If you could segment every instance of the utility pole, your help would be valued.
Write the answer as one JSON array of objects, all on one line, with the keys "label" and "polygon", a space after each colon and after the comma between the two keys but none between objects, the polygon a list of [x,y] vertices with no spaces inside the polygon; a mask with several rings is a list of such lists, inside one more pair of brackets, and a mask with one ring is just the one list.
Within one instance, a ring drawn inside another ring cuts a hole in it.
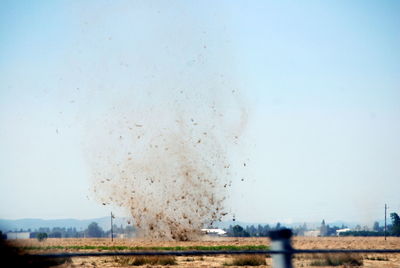
[{"label": "utility pole", "polygon": [[386,239],[387,225],[387,204],[385,204],[385,224],[384,231],[385,241]]},{"label": "utility pole", "polygon": [[113,215],[111,211],[111,241],[113,241]]}]

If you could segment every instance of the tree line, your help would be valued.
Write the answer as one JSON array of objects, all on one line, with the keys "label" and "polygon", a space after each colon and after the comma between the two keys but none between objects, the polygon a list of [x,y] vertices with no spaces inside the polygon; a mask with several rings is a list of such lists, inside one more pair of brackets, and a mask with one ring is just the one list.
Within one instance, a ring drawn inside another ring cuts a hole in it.
[{"label": "tree line", "polygon": [[400,218],[398,214],[396,213],[391,213],[390,216],[391,220],[391,224],[387,224],[387,228],[385,233],[384,226],[379,226],[379,222],[375,222],[373,226],[372,230],[368,230],[364,229],[364,230],[359,226],[358,226],[353,230],[346,232],[341,233],[340,235],[343,236],[385,236],[383,235],[391,236],[395,236],[399,237],[400,235]]},{"label": "tree line", "polygon": [[233,225],[235,226],[230,225],[225,231],[227,232],[227,236],[234,237],[268,237],[270,231],[273,230],[284,228],[280,223],[277,223],[276,226],[272,227],[268,224],[264,225],[260,225],[260,224],[256,226],[252,225],[249,225],[243,228],[242,226],[238,225]]},{"label": "tree line", "polygon": [[[96,222],[91,222],[85,230],[81,230],[79,231],[75,228],[55,227],[51,229],[49,228],[40,228],[33,231],[29,229],[25,231],[30,233],[30,238],[37,238],[40,240],[47,238],[80,238],[89,237],[98,238],[111,236],[111,230],[104,231]],[[341,236],[384,236],[385,234],[389,236],[400,236],[400,216],[396,213],[391,213],[390,216],[391,220],[391,224],[388,225],[385,233],[384,227],[380,226],[378,222],[374,223],[372,230],[369,230],[367,227],[363,228],[358,225],[352,230],[340,233]],[[224,230],[227,232],[227,236],[236,237],[268,237],[270,231],[283,228],[285,227],[278,222],[275,226],[265,225],[251,225],[244,227],[239,225],[229,226],[230,227]],[[319,229],[320,236],[335,236],[337,230],[347,228],[346,226],[342,225],[341,227],[335,226],[330,226],[323,220]],[[135,232],[135,227],[128,225],[124,228],[122,225],[118,226],[114,224],[113,227],[113,234],[116,236],[123,235],[127,237],[133,236]],[[302,224],[304,225],[292,228],[294,235],[303,236],[309,230],[306,224]],[[6,236],[0,232],[0,236]],[[20,232],[24,232],[21,228]]]},{"label": "tree line", "polygon": [[[54,228],[43,227],[33,230],[29,229],[25,230],[21,229],[19,232],[30,232],[30,238],[37,238],[41,240],[48,238],[75,238],[94,237],[92,238],[111,237],[111,230],[104,231],[96,222],[91,222],[86,229],[82,230],[78,230],[74,227],[69,228],[61,227],[52,227]],[[114,236],[123,235],[127,237],[133,236],[135,232],[135,227],[128,225],[124,228],[122,225],[118,226],[114,224],[113,227],[113,232]],[[2,236],[6,236],[3,233]]]},{"label": "tree line", "polygon": [[[264,225],[256,225],[258,226],[250,225],[244,227],[237,225],[232,226],[232,225],[225,229],[227,236],[234,237],[268,237],[270,231],[280,229],[285,227],[279,223],[277,223],[276,226]],[[384,236],[385,234],[384,227],[379,225],[379,222],[375,222],[371,231],[367,226],[362,227],[358,225],[352,230],[344,232],[340,232],[340,236]],[[397,213],[391,213],[390,216],[391,220],[391,224],[387,224],[386,236],[400,236],[400,218]],[[348,227],[344,225],[340,226],[331,226],[325,223],[325,220],[323,220],[319,228],[319,236],[337,236],[337,230],[348,228]],[[293,234],[297,236],[304,236],[306,232],[310,230],[305,223],[303,225],[292,228]]]}]

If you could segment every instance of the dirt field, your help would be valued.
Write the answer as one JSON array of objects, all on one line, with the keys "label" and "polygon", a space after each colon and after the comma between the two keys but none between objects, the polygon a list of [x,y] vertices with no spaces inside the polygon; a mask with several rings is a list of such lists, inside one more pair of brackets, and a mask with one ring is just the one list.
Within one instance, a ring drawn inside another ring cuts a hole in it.
[{"label": "dirt field", "polygon": [[[108,239],[72,239],[50,239],[40,242],[35,239],[22,240],[14,241],[13,244],[24,248],[29,253],[72,252],[97,251],[95,252],[106,251],[110,247],[114,246],[129,247],[139,247],[143,249],[158,247],[167,247],[216,246],[239,246],[269,245],[269,240],[265,238],[206,238],[201,241],[179,242],[167,242],[153,241],[138,239],[116,239],[112,242]],[[293,240],[293,248],[302,249],[400,249],[400,238],[389,237],[386,241],[382,238],[342,237],[326,237],[322,238],[302,237],[298,237]],[[177,264],[172,267],[220,267],[232,262],[232,256],[222,256],[186,257],[176,257]],[[87,257],[85,258],[72,258],[71,262],[57,267],[128,267],[126,260],[121,259],[114,257]],[[400,267],[400,254],[369,254],[356,257],[362,261],[362,267]],[[301,255],[294,258],[294,263],[295,267],[332,267],[328,265],[322,266],[311,266],[312,263],[316,264],[325,257],[320,256]],[[271,267],[272,262],[271,258],[266,258],[266,265],[258,267]],[[167,266],[154,265],[160,267],[165,267]],[[87,248],[87,246],[95,246],[91,248]]]}]

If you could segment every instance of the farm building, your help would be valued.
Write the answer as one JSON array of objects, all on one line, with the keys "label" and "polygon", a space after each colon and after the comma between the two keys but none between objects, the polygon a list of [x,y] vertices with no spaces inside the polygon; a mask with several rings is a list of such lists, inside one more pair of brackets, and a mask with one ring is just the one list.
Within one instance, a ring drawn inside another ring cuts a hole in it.
[{"label": "farm building", "polygon": [[341,233],[351,231],[351,229],[349,228],[343,228],[345,229],[340,229],[336,230],[336,235],[339,236],[340,236]]},{"label": "farm building", "polygon": [[7,235],[7,239],[9,240],[18,239],[29,239],[30,237],[30,232],[9,232],[5,235]]},{"label": "farm building", "polygon": [[221,229],[201,229],[202,233],[207,235],[216,236],[225,236],[227,232]]}]

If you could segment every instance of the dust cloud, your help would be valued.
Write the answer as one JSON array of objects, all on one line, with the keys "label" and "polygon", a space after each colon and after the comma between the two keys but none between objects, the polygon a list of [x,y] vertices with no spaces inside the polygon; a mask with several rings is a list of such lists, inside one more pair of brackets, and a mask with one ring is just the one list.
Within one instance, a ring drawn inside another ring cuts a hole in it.
[{"label": "dust cloud", "polygon": [[99,49],[93,64],[87,71],[95,80],[85,77],[89,90],[85,117],[89,118],[88,141],[88,159],[91,169],[94,196],[102,204],[113,207],[117,206],[127,210],[133,223],[144,237],[169,240],[188,240],[196,238],[201,228],[211,225],[230,212],[226,206],[226,200],[229,196],[229,189],[236,181],[241,182],[240,171],[246,168],[244,164],[246,157],[241,154],[243,134],[247,124],[248,110],[243,100],[245,81],[241,77],[235,55],[234,35],[228,26],[231,20],[223,4],[216,4],[201,11],[184,2],[155,3],[144,1],[124,4],[97,10],[89,16],[84,12],[82,26],[87,33],[83,38],[95,44],[90,49]]},{"label": "dust cloud", "polygon": [[237,90],[232,89],[203,91],[197,90],[187,91],[179,89],[166,92],[154,91],[140,99],[124,101],[112,107],[91,131],[92,135],[91,161],[92,167],[93,190],[98,201],[105,205],[120,206],[128,211],[141,236],[154,239],[173,240],[191,240],[197,238],[201,228],[212,225],[229,213],[225,203],[230,188],[235,179],[240,180],[237,170],[245,167],[240,155],[240,142],[247,123],[247,111]]}]

